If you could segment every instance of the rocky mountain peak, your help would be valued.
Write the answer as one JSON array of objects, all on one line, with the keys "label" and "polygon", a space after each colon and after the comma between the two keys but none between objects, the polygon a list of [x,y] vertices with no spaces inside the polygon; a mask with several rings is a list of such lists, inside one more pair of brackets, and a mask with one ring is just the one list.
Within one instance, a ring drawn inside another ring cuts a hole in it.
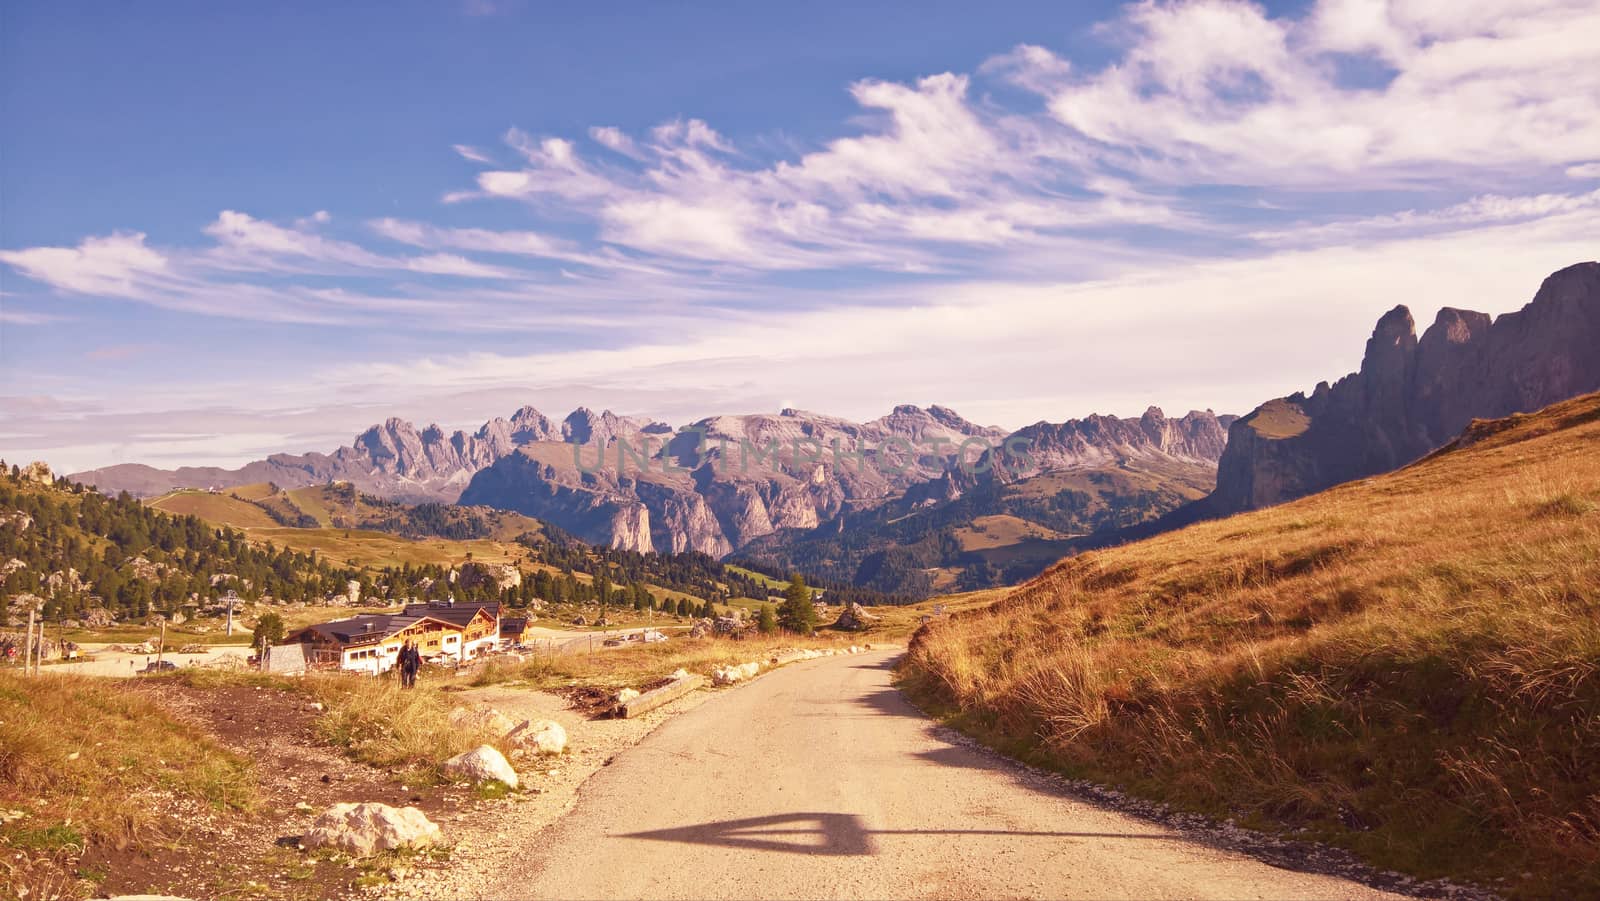
[{"label": "rocky mountain peak", "polygon": [[1415,349],[1417,342],[1414,320],[1408,308],[1399,304],[1380,318],[1366,347],[1361,371],[1364,375],[1390,372],[1397,367],[1403,367]]},{"label": "rocky mountain peak", "polygon": [[[1333,383],[1321,382],[1309,398],[1300,393],[1268,403],[1231,428],[1211,506],[1223,513],[1273,504],[1356,478],[1392,470],[1430,452],[1456,436],[1473,418],[1495,418],[1534,410],[1600,387],[1600,263],[1586,262],[1562,269],[1546,278],[1532,300],[1520,310],[1494,318],[1479,312],[1446,307],[1418,340],[1410,311],[1401,304],[1378,319],[1359,371]],[[1296,428],[1273,428],[1284,415],[1273,415],[1292,408]]]}]

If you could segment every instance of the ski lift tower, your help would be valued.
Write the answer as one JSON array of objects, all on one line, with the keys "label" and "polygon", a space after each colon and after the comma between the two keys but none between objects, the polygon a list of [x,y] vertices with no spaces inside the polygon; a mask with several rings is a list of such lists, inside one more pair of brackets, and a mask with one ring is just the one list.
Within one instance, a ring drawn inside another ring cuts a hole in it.
[{"label": "ski lift tower", "polygon": [[226,605],[227,613],[227,619],[226,634],[231,637],[234,633],[234,608],[239,599],[235,591],[230,589],[222,599]]}]

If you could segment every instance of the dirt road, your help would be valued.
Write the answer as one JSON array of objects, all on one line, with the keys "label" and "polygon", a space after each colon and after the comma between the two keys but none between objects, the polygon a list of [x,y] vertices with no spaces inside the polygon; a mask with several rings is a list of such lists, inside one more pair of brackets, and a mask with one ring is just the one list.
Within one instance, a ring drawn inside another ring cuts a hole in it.
[{"label": "dirt road", "polygon": [[890,683],[893,651],[795,664],[723,694],[666,723],[589,780],[576,807],[516,860],[507,859],[503,882],[485,894],[504,898],[1288,898],[1391,898],[1352,881],[1282,869],[1073,797],[1051,780],[940,736],[944,734],[908,705]]}]

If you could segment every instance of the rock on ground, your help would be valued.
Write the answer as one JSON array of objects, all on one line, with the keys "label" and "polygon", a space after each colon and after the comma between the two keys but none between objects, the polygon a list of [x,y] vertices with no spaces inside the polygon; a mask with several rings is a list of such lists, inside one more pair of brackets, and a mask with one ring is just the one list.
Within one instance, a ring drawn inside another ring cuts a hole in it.
[{"label": "rock on ground", "polygon": [[616,703],[622,704],[640,696],[641,692],[632,688],[623,688],[616,694]]},{"label": "rock on ground", "polygon": [[838,619],[834,624],[835,628],[843,630],[858,631],[870,628],[878,621],[879,617],[868,612],[861,604],[852,602],[843,609]]},{"label": "rock on ground", "polygon": [[475,782],[481,782],[497,780],[512,788],[518,787],[519,781],[515,771],[502,753],[492,746],[483,745],[475,749],[448,759],[441,766],[445,773],[455,776],[464,777]]},{"label": "rock on ground", "polygon": [[549,720],[524,721],[512,731],[509,737],[517,746],[535,751],[541,754],[560,754],[567,748],[567,735],[565,730],[559,723]]},{"label": "rock on ground", "polygon": [[442,836],[440,828],[428,819],[420,809],[414,807],[398,808],[375,802],[354,803],[344,802],[333,806],[318,817],[300,841],[305,848],[331,847],[358,857],[365,857],[384,850],[425,847],[439,842]]},{"label": "rock on ground", "polygon": [[451,725],[459,729],[471,729],[482,728],[497,738],[507,736],[517,725],[513,720],[494,708],[475,708],[459,707],[452,710],[448,717]]},{"label": "rock on ground", "polygon": [[759,673],[761,666],[760,662],[751,662],[743,664],[716,668],[713,672],[713,683],[717,685],[728,685],[754,677]]}]

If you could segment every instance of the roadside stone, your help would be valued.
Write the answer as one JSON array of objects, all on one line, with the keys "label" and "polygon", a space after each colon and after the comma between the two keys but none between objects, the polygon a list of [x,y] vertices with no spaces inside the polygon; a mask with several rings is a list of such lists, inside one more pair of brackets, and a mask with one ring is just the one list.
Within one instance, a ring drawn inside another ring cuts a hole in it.
[{"label": "roadside stone", "polygon": [[630,687],[621,689],[616,696],[616,703],[621,704],[640,696],[641,692]]},{"label": "roadside stone", "polygon": [[713,672],[713,683],[717,685],[729,685],[752,678],[759,673],[761,666],[760,662],[751,662],[743,664],[716,668]]},{"label": "roadside stone", "polygon": [[309,848],[331,847],[357,857],[367,857],[381,851],[405,848],[422,848],[438,843],[442,837],[441,830],[418,807],[396,808],[376,802],[353,803],[346,802],[335,805],[319,816],[301,840],[302,847]]},{"label": "roadside stone", "polygon": [[509,717],[494,708],[469,707],[459,707],[452,710],[448,717],[451,725],[459,729],[483,729],[496,738],[505,737],[518,725]]},{"label": "roadside stone", "polygon": [[541,754],[553,755],[560,754],[567,748],[568,740],[565,729],[558,723],[550,720],[525,721],[510,732],[508,738],[519,747],[529,749]]},{"label": "roadside stone", "polygon": [[483,745],[473,750],[462,753],[443,762],[442,767],[443,771],[453,776],[464,777],[474,782],[499,781],[512,788],[518,787],[519,781],[516,772],[500,751],[489,745]]}]

